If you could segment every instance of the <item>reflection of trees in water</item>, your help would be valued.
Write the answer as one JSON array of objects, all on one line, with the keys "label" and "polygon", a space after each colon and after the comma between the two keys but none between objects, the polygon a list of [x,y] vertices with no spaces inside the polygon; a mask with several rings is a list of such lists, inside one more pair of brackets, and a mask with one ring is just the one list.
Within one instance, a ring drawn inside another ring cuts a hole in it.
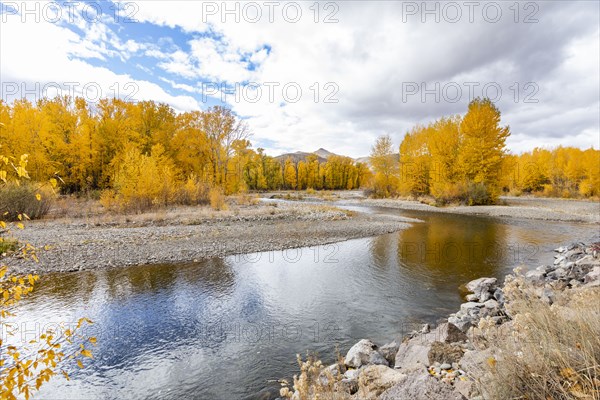
[{"label": "reflection of trees in water", "polygon": [[30,300],[42,303],[50,301],[55,301],[58,299],[65,299],[65,302],[71,302],[67,299],[77,298],[77,301],[89,302],[93,296],[94,288],[98,286],[99,281],[99,277],[95,272],[87,271],[82,272],[70,273],[53,273],[40,276],[40,280]]},{"label": "reflection of trees in water", "polygon": [[416,224],[412,227],[399,233],[398,250],[399,257],[407,268],[424,267],[436,275],[453,275],[469,277],[493,276],[498,268],[514,264],[513,258],[518,250],[515,246],[507,241],[507,227],[490,219],[448,215],[432,215],[427,217],[424,223]]},{"label": "reflection of trees in water", "polygon": [[227,292],[234,283],[235,275],[228,264],[223,259],[215,258],[198,263],[178,265],[153,265],[132,267],[120,270],[109,270],[104,272],[109,298],[121,298],[136,295],[152,295],[161,292],[169,292],[181,290],[183,286],[190,286],[199,291],[205,293],[217,292],[214,296],[218,296],[223,292]]}]

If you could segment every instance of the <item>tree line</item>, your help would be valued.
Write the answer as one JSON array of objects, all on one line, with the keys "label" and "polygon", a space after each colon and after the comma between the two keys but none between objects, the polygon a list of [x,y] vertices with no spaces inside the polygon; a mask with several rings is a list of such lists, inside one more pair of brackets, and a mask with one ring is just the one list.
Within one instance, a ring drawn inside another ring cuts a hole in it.
[{"label": "tree line", "polygon": [[600,154],[598,150],[560,147],[552,150],[538,148],[520,155],[509,154],[505,141],[510,134],[509,127],[500,125],[500,111],[489,99],[477,99],[470,103],[466,114],[441,118],[427,125],[417,125],[407,132],[398,148],[394,148],[390,136],[380,136],[372,148],[369,165],[356,162],[348,157],[332,155],[325,162],[313,153],[302,159],[267,156],[262,148],[253,149],[250,140],[251,134],[248,125],[227,108],[214,107],[207,110],[176,113],[169,105],[150,101],[133,103],[115,99],[103,99],[93,106],[80,98],[59,97],[32,102],[21,100],[10,103],[0,101],[0,143],[4,155],[17,159],[23,154],[28,154],[30,177],[35,181],[58,180],[63,193],[102,193],[103,204],[143,209],[154,205],[207,203],[214,191],[223,194],[268,190],[342,190],[363,188],[376,197],[407,196],[429,196],[439,203],[460,202],[468,204],[491,204],[503,193],[529,193],[565,197],[596,197],[600,195]]},{"label": "tree line", "polygon": [[355,189],[363,186],[370,172],[366,165],[356,164],[350,157],[332,156],[325,163],[310,155],[306,160],[279,159],[266,155],[263,149],[252,149],[248,125],[227,108],[214,107],[207,110],[176,113],[169,105],[147,101],[135,103],[114,99],[104,99],[92,106],[80,98],[59,97],[51,99],[45,98],[34,103],[24,100],[7,103],[0,100],[0,144],[5,155],[16,158],[23,154],[29,154],[29,172],[33,181],[45,181],[51,177],[60,180],[62,192],[66,194],[105,190],[107,198],[122,202],[135,201],[139,207],[177,202],[190,203],[206,200],[209,190],[218,190],[227,195],[249,190],[311,189]]},{"label": "tree line", "polygon": [[501,112],[489,99],[475,99],[469,105],[466,114],[441,118],[427,125],[416,125],[405,135],[396,154],[390,136],[380,136],[371,150],[371,162],[375,175],[370,189],[376,197],[407,196],[417,197],[424,196],[432,197],[437,203],[460,202],[466,204],[490,204],[496,202],[500,194],[539,194],[550,197],[596,197],[600,195],[600,151],[592,149],[584,150],[571,147],[559,147],[551,150],[538,148],[520,155],[510,154],[505,145],[510,133],[509,127],[500,125]]}]

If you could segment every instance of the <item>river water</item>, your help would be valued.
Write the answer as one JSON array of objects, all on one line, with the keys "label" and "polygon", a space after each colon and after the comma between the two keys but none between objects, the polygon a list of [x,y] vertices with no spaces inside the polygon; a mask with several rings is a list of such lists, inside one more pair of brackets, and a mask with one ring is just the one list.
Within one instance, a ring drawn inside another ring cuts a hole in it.
[{"label": "river water", "polygon": [[404,231],[380,236],[309,248],[234,256],[191,264],[145,266],[44,276],[36,292],[19,306],[9,328],[17,333],[11,340],[29,340],[38,332],[58,322],[72,322],[84,315],[96,322],[84,333],[98,337],[93,359],[83,371],[68,363],[63,366],[72,376],[69,382],[59,376],[45,384],[36,399],[234,399],[253,398],[265,387],[277,387],[276,379],[296,374],[295,354],[315,351],[326,362],[334,361],[336,345],[343,354],[359,339],[368,337],[381,345],[426,322],[433,323],[459,308],[461,299],[458,287],[469,280],[484,276],[502,277],[518,265],[536,266],[551,261],[550,249],[575,240],[598,240],[598,226],[552,222],[502,220],[483,217],[422,213],[361,207],[362,211],[400,215],[422,220]]}]

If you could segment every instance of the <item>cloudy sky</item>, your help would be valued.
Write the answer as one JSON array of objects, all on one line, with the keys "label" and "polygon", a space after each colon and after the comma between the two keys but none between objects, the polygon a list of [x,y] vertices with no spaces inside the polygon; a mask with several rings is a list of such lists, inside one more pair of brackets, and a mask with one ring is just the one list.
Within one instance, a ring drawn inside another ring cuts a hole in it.
[{"label": "cloudy sky", "polygon": [[25,96],[31,98],[59,93],[81,95],[89,101],[116,96],[130,100],[152,100],[168,103],[178,111],[205,109],[214,105],[225,105],[250,123],[255,147],[263,147],[270,154],[299,150],[311,151],[321,147],[353,157],[365,156],[377,135],[390,134],[398,145],[409,127],[444,116],[464,112],[471,97],[484,96],[494,99],[502,112],[503,123],[511,125],[510,149],[517,153],[538,146],[572,145],[584,148],[600,146],[599,110],[600,106],[600,3],[595,1],[480,2],[342,1],[257,2],[145,1],[105,1],[0,1],[0,60],[1,98],[7,102]]}]

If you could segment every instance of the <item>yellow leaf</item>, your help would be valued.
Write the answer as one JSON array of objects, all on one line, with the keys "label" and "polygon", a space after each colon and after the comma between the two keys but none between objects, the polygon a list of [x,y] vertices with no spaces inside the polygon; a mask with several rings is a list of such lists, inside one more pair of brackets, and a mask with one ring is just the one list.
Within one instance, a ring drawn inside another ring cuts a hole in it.
[{"label": "yellow leaf", "polygon": [[97,341],[96,338],[97,337],[90,337],[89,340],[91,343],[95,345]]},{"label": "yellow leaf", "polygon": [[17,222],[17,227],[22,230],[25,228],[23,224],[19,222],[18,224]]},{"label": "yellow leaf", "polygon": [[52,178],[51,177],[50,182],[51,186],[54,188],[56,188],[58,183],[56,179]]},{"label": "yellow leaf", "polygon": [[84,367],[83,362],[82,364],[81,360],[77,360],[77,365],[80,366],[78,367],[83,369]]},{"label": "yellow leaf", "polygon": [[35,198],[36,196],[37,201],[41,201],[42,200],[42,196],[38,193],[36,193]]},{"label": "yellow leaf", "polygon": [[87,350],[82,350],[81,353],[82,356],[90,358],[94,358],[93,357],[92,353],[89,350],[85,349]]},{"label": "yellow leaf", "polygon": [[62,373],[69,382],[70,378],[68,374],[64,371],[62,371]]}]

